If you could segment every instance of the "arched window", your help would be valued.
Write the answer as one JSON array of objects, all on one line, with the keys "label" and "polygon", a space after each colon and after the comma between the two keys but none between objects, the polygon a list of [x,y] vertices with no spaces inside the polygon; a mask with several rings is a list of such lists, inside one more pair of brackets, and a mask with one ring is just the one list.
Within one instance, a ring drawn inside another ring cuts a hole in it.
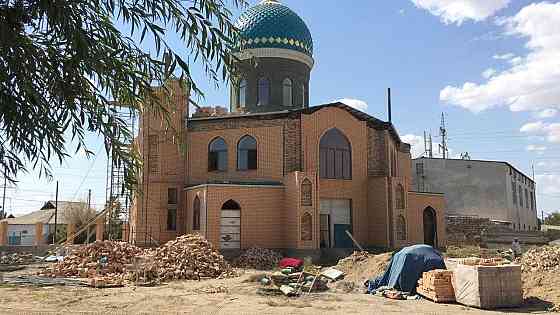
[{"label": "arched window", "polygon": [[310,180],[306,179],[304,179],[301,185],[301,205],[304,206],[312,206],[312,184]]},{"label": "arched window", "polygon": [[246,107],[246,103],[247,87],[247,80],[243,79],[240,82],[239,86],[238,95],[238,103],[240,108],[242,108]]},{"label": "arched window", "polygon": [[342,132],[335,128],[333,128],[326,132],[320,140],[320,177],[330,179],[351,179],[352,177],[351,145],[346,137]]},{"label": "arched window", "polygon": [[225,141],[220,136],[211,141],[209,146],[208,161],[208,171],[227,171],[227,145]]},{"label": "arched window", "polygon": [[193,203],[193,230],[196,231],[200,230],[200,221],[201,217],[200,200],[198,196],[196,196]]},{"label": "arched window", "polygon": [[258,81],[258,92],[257,105],[268,105],[270,101],[270,80],[266,78],[260,78]]},{"label": "arched window", "polygon": [[286,106],[292,106],[293,104],[293,86],[291,78],[287,78],[283,80],[283,105]]},{"label": "arched window", "polygon": [[399,209],[404,209],[405,207],[405,195],[403,185],[399,184],[398,184],[395,189],[395,198],[396,208]]},{"label": "arched window", "polygon": [[397,236],[397,240],[401,240],[399,241],[405,240],[407,239],[406,226],[406,222],[404,216],[400,215],[397,217],[396,232]]},{"label": "arched window", "polygon": [[236,201],[232,200],[228,200],[223,204],[221,209],[224,210],[241,210],[241,208],[239,204]]},{"label": "arched window", "polygon": [[237,168],[240,170],[252,170],[257,169],[257,143],[255,139],[251,136],[246,136],[242,137],[238,144],[237,151]]},{"label": "arched window", "polygon": [[312,218],[311,214],[307,213],[304,213],[301,218],[301,240],[304,241],[310,241],[313,239],[312,226],[313,226],[312,222]]}]

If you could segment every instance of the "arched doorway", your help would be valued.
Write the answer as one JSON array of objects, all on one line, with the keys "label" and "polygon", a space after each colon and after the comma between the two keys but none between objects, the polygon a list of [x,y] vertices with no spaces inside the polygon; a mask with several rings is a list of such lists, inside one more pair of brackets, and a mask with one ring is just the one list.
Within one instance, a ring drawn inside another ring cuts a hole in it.
[{"label": "arched doorway", "polygon": [[241,209],[238,203],[232,200],[228,200],[223,204],[221,209],[220,232],[220,249],[240,249],[240,231]]},{"label": "arched doorway", "polygon": [[432,207],[428,207],[424,210],[423,215],[424,242],[425,244],[430,245],[437,248],[437,222],[436,211]]}]

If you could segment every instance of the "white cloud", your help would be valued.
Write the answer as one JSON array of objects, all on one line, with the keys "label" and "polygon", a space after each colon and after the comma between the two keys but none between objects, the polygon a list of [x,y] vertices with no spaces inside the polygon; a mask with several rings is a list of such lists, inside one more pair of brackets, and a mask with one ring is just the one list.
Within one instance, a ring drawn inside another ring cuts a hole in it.
[{"label": "white cloud", "polygon": [[537,184],[537,188],[540,193],[549,195],[560,196],[560,175],[536,175],[535,177]]},{"label": "white cloud", "polygon": [[550,109],[545,109],[534,114],[538,118],[546,119],[547,118],[551,118],[557,115],[558,111],[557,109],[549,108]]},{"label": "white cloud", "polygon": [[492,68],[489,68],[483,72],[482,75],[484,78],[488,79],[494,76],[497,72],[496,70]]},{"label": "white cloud", "polygon": [[528,123],[521,127],[520,131],[526,133],[537,135],[544,135],[549,142],[554,143],[560,143],[560,123],[544,123],[541,121],[536,122]]},{"label": "white cloud", "polygon": [[460,86],[446,86],[440,93],[440,100],[446,103],[462,107],[474,112],[480,112],[492,108],[502,106],[509,106],[510,111],[541,111],[545,109],[560,109],[560,45],[560,3],[542,2],[526,6],[514,16],[504,19],[503,26],[507,36],[519,36],[527,39],[528,54],[523,57],[514,57],[508,54],[494,56],[509,61],[510,67],[493,76],[482,84],[467,82]]},{"label": "white cloud", "polygon": [[493,56],[494,59],[499,60],[509,60],[514,58],[516,56],[512,53],[507,53],[505,54],[497,54]]},{"label": "white cloud", "polygon": [[531,144],[526,147],[526,150],[532,152],[536,152],[540,154],[547,150],[547,147],[543,145],[537,145]]},{"label": "white cloud", "polygon": [[428,11],[432,14],[439,17],[446,24],[455,24],[460,25],[467,20],[482,21],[494,15],[500,10],[508,6],[511,0],[411,0],[417,7]]},{"label": "white cloud", "polygon": [[368,104],[364,101],[356,99],[348,98],[344,98],[336,101],[344,104],[364,112],[367,110],[368,106]]},{"label": "white cloud", "polygon": [[[421,156],[426,156],[428,155],[423,153],[425,153],[424,139],[423,136],[420,136],[412,134],[407,134],[401,137],[402,141],[411,145],[411,154],[412,158],[417,158]],[[433,142],[432,147],[433,152],[433,156],[437,158],[443,157],[439,150],[440,143]],[[448,148],[448,156],[453,158],[454,154],[453,149]]]},{"label": "white cloud", "polygon": [[545,125],[543,122],[539,121],[538,122],[534,122],[528,123],[522,126],[520,129],[521,132],[532,133],[542,133],[542,132],[544,129]]}]

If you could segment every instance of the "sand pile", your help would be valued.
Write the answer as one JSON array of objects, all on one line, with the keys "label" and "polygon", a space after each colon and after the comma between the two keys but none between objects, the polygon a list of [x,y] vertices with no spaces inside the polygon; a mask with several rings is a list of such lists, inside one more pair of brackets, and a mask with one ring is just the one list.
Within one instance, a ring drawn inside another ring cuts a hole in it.
[{"label": "sand pile", "polygon": [[262,270],[269,270],[273,269],[278,266],[279,261],[282,259],[282,255],[275,251],[267,249],[257,248],[250,248],[242,253],[237,259],[235,259],[233,264],[237,267],[244,268]]},{"label": "sand pile", "polygon": [[335,268],[345,272],[346,276],[343,280],[351,282],[358,286],[362,286],[365,281],[369,279],[374,278],[384,273],[385,270],[389,264],[392,254],[393,253],[385,253],[376,255],[365,252],[360,252],[356,251],[352,255],[340,260]]}]

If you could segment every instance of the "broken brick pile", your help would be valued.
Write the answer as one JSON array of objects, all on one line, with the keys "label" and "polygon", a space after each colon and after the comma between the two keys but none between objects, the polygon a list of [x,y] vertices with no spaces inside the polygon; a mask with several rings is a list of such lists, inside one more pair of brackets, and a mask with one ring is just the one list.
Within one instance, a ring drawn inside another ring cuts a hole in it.
[{"label": "broken brick pile", "polygon": [[200,235],[192,235],[183,235],[155,249],[149,251],[146,255],[152,257],[152,262],[144,267],[143,273],[147,274],[148,278],[160,280],[177,280],[181,279],[192,280],[197,280],[205,278],[223,278],[236,275],[232,268],[222,256],[213,247],[210,242]]},{"label": "broken brick pile", "polygon": [[1,255],[0,253],[0,264],[3,265],[7,265],[26,264],[32,263],[35,261],[35,257],[30,253],[18,253],[6,254],[2,253]]},{"label": "broken brick pile", "polygon": [[544,246],[530,249],[522,255],[521,261],[522,271],[525,272],[531,272],[554,271],[560,271],[560,247],[556,246]]},{"label": "broken brick pile", "polygon": [[105,241],[98,241],[75,249],[72,254],[65,257],[63,261],[58,262],[54,264],[49,268],[46,269],[40,274],[52,277],[69,277],[92,278],[98,276],[107,276],[122,279],[126,272],[126,265],[133,263],[134,257],[143,253],[142,249],[125,242]]},{"label": "broken brick pile", "polygon": [[269,270],[274,269],[278,265],[279,261],[283,258],[281,254],[275,251],[269,249],[257,248],[250,248],[242,253],[233,263],[235,267],[244,268],[262,270]]}]

